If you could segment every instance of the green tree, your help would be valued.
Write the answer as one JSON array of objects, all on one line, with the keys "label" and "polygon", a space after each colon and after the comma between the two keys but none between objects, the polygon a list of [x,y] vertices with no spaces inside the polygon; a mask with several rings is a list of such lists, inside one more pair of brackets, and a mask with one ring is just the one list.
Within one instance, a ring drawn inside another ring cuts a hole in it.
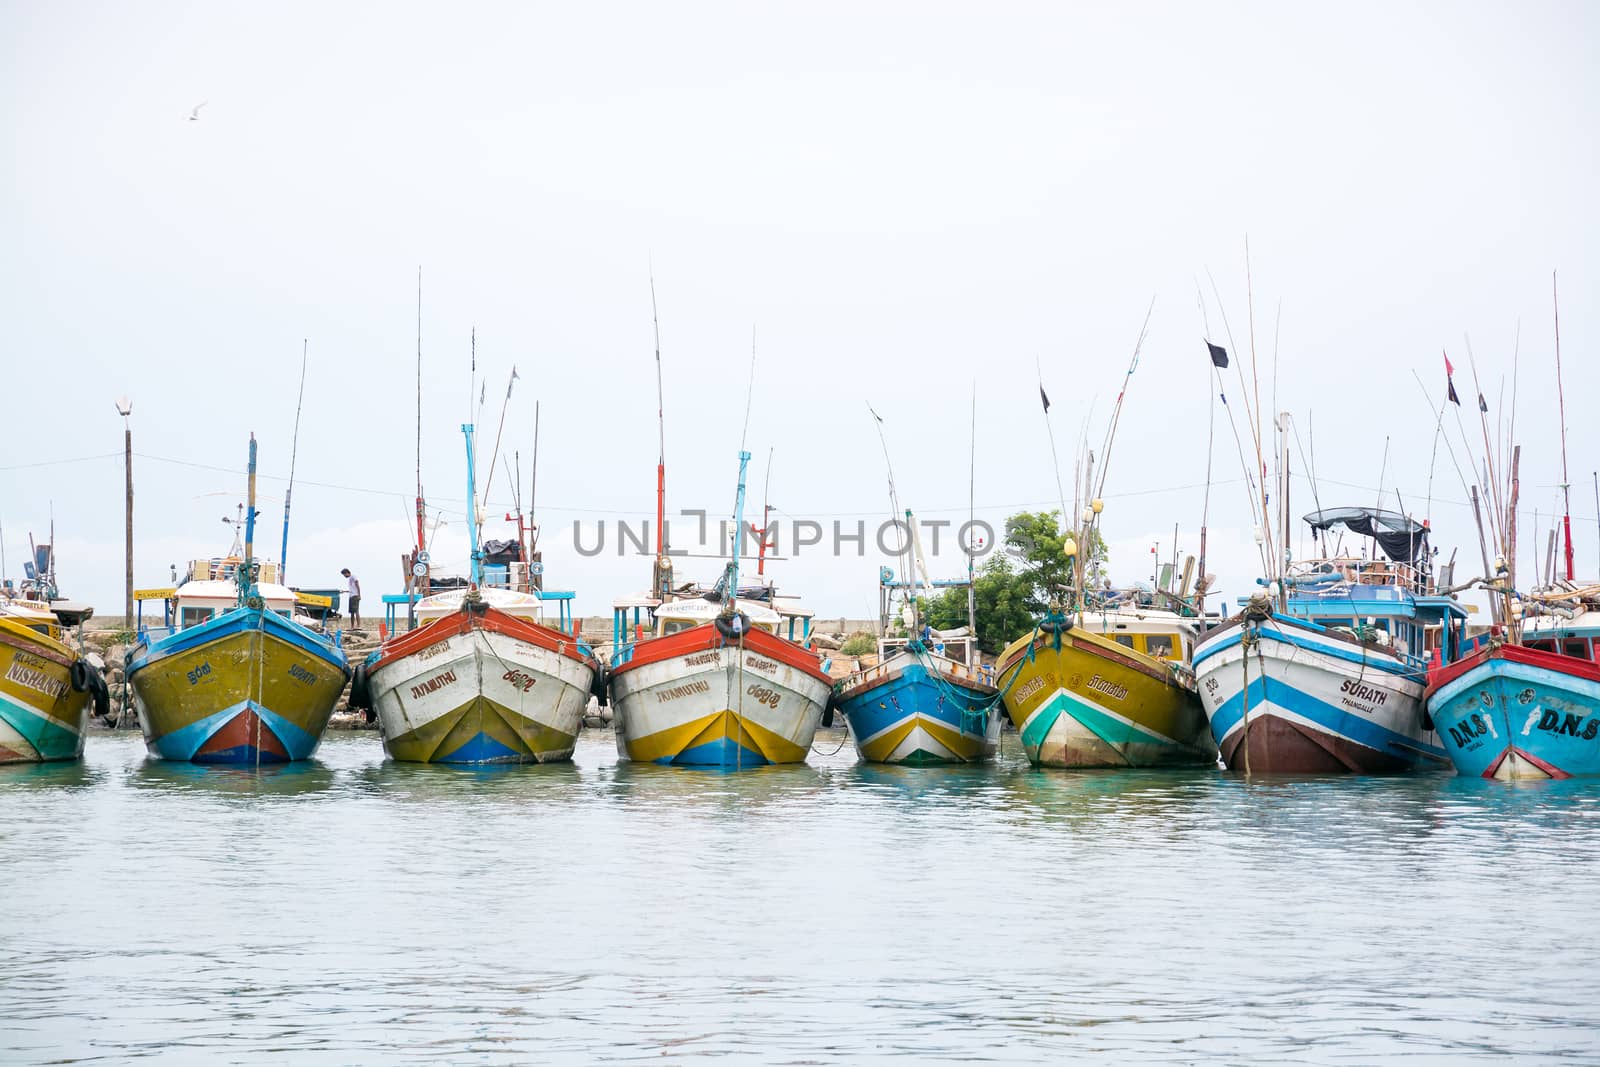
[{"label": "green tree", "polygon": [[[1022,512],[1007,519],[1004,548],[982,564],[974,579],[974,603],[980,649],[996,655],[1005,645],[1028,632],[1053,601],[1065,601],[1070,587],[1071,572],[1065,552],[1066,535],[1059,528],[1057,512]],[[923,604],[924,616],[935,629],[949,629],[965,625],[968,621],[966,590],[949,589]],[[1098,581],[1108,554],[1103,539],[1094,532],[1086,577],[1092,583]]]},{"label": "green tree", "polygon": [[[1030,606],[1031,586],[1005,553],[997,553],[982,564],[974,578],[973,590],[979,648],[988,653],[997,654],[1007,644],[1032,628],[1036,614]],[[950,629],[966,625],[968,620],[966,589],[952,588],[929,601],[927,616],[930,625],[937,629]]]},{"label": "green tree", "polygon": [[[1043,613],[1053,601],[1068,602],[1073,576],[1072,568],[1065,551],[1065,544],[1069,534],[1059,525],[1059,511],[1017,513],[1006,520],[1005,551],[1015,558],[1030,589],[1030,603],[1034,611]],[[1096,529],[1090,534],[1085,577],[1090,587],[1099,583],[1109,551]]]}]

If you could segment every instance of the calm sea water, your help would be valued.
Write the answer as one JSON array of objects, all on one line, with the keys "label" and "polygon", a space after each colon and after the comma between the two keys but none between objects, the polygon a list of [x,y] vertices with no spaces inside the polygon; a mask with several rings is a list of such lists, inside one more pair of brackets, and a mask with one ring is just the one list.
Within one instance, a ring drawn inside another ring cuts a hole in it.
[{"label": "calm sea water", "polygon": [[[1435,775],[1398,779],[1242,780],[1212,771],[1105,773],[1033,772],[1009,735],[1002,762],[983,770],[857,766],[850,745],[802,766],[729,774],[618,763],[609,734],[586,735],[573,765],[477,771],[386,763],[375,734],[331,735],[312,764],[255,772],[148,762],[137,736],[96,734],[81,765],[0,770],[0,1062],[121,1062],[141,1058],[244,1063],[675,1061],[704,1057],[793,1064],[903,1060],[1042,1061],[1098,1053],[1116,1061],[1454,1062],[1511,1056],[1599,1060],[1600,782],[1510,786]],[[830,751],[844,734],[823,731],[817,748]]]}]

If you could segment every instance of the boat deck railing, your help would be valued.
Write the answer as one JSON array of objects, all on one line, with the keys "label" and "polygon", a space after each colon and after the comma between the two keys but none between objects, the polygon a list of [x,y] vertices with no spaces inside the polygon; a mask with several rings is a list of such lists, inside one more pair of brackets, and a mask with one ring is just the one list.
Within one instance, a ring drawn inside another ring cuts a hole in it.
[{"label": "boat deck railing", "polygon": [[1289,583],[1302,589],[1323,584],[1330,585],[1343,584],[1367,586],[1392,586],[1402,588],[1416,594],[1428,593],[1426,577],[1413,565],[1387,560],[1342,556],[1301,560],[1290,565],[1286,576]]},{"label": "boat deck railing", "polygon": [[[974,681],[991,686],[996,686],[996,672],[994,666],[981,664],[971,665],[925,649],[920,658],[925,666],[938,669],[942,673],[953,679]],[[888,661],[893,653],[904,648],[906,641],[890,639],[882,642],[878,664],[853,672],[852,679],[861,682],[872,681],[888,676]]]}]

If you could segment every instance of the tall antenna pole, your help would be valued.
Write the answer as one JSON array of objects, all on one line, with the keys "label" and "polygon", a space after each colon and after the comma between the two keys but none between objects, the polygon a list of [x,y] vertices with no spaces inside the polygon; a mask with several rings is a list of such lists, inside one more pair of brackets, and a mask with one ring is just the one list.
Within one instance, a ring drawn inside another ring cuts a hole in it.
[{"label": "tall antenna pole", "polygon": [[1562,486],[1564,502],[1563,528],[1565,545],[1564,552],[1566,576],[1568,581],[1574,580],[1574,551],[1571,532],[1570,505],[1570,487],[1567,462],[1566,432],[1559,335],[1559,306],[1556,285],[1556,274],[1552,271],[1552,291],[1555,314],[1555,349],[1562,456]]},{"label": "tall antenna pole", "polygon": [[[968,526],[969,538],[975,523],[975,450],[976,428],[976,381],[974,378],[972,392],[970,441],[969,448],[969,521]],[[970,540],[967,549],[967,601],[969,634],[972,644],[968,646],[970,650],[975,650],[977,641],[975,611],[975,572],[974,563],[975,555]]]},{"label": "tall antenna pole", "polygon": [[[532,564],[534,554],[537,550],[537,528],[534,517],[535,513],[540,419],[540,404],[536,399],[535,410],[534,443],[528,513],[528,521],[530,534],[529,561],[530,585],[532,585]],[[542,578],[539,586],[542,588]]]},{"label": "tall antenna pole", "polygon": [[303,338],[302,368],[292,443],[290,475],[285,497],[282,538],[279,565],[279,579],[282,584],[287,584],[286,563],[291,500],[297,454],[298,431],[303,401],[303,393],[306,374],[308,341]]},{"label": "tall antenna pole", "polygon": [[417,372],[416,397],[417,416],[416,429],[416,485],[417,551],[421,552],[426,550],[424,491],[421,479],[422,443],[422,349],[421,345],[422,319],[422,266],[418,267],[416,338]]},{"label": "tall antenna pole", "polygon": [[658,445],[656,536],[656,558],[653,570],[653,597],[663,601],[669,597],[671,581],[671,567],[666,555],[665,532],[665,473],[664,450],[664,393],[659,330],[659,316],[652,269],[650,279],[658,392]]},{"label": "tall antenna pole", "polygon": [[506,413],[515,382],[519,377],[514,364],[509,378],[507,390],[504,398],[495,441],[491,456],[490,473],[486,481],[485,494],[486,504],[495,472],[495,462],[498,458],[498,449],[502,436]]},{"label": "tall antenna pole", "polygon": [[768,545],[768,530],[770,526],[770,479],[772,459],[776,448],[769,448],[769,457],[764,479],[763,520],[758,545],[758,576],[764,576],[764,567],[765,555]]}]

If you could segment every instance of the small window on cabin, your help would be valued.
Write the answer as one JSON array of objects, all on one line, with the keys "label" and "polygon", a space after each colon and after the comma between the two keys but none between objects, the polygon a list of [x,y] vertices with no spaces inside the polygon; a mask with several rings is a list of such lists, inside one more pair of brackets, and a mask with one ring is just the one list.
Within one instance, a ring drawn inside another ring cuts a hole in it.
[{"label": "small window on cabin", "polygon": [[1539,640],[1537,641],[1525,641],[1526,647],[1535,650],[1549,652],[1556,652],[1555,641],[1550,641]]},{"label": "small window on cabin", "polygon": [[186,607],[181,611],[181,627],[186,628],[207,621],[215,616],[215,609],[207,608]]},{"label": "small window on cabin", "polygon": [[693,627],[696,623],[686,620],[664,620],[662,625],[661,634],[663,636],[674,634]]},{"label": "small window on cabin", "polygon": [[1589,642],[1585,640],[1567,640],[1562,643],[1562,654],[1586,660],[1590,659]]},{"label": "small window on cabin", "polygon": [[1132,650],[1134,646],[1133,636],[1129,635],[1113,635],[1113,639],[1119,644]]},{"label": "small window on cabin", "polygon": [[1146,635],[1145,640],[1145,653],[1153,658],[1166,659],[1171,659],[1173,654],[1173,640],[1171,635]]}]

